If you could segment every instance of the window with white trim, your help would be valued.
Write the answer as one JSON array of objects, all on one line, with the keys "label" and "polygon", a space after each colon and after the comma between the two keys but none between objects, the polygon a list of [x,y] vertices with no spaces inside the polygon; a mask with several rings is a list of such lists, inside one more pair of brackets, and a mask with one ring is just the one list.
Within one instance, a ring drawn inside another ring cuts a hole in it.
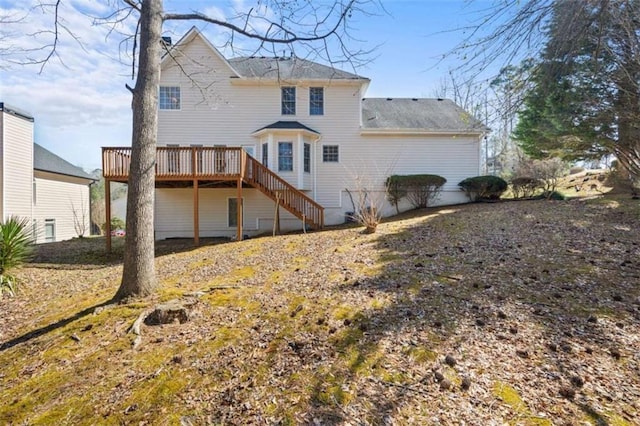
[{"label": "window with white trim", "polygon": [[296,115],[296,87],[281,87],[281,115]]},{"label": "window with white trim", "polygon": [[181,110],[181,95],[179,86],[160,86],[159,91],[159,110]]},{"label": "window with white trim", "polygon": [[309,87],[310,115],[324,115],[324,87]]},{"label": "window with white trim", "polygon": [[293,142],[278,142],[278,171],[293,171]]},{"label": "window with white trim", "polygon": [[262,146],[262,164],[266,167],[268,167],[268,143],[263,143]]},{"label": "window with white trim", "polygon": [[55,219],[45,219],[44,224],[45,238],[45,242],[55,242],[56,238]]},{"label": "window with white trim", "polygon": [[311,153],[310,144],[306,143],[304,143],[304,155],[303,159],[304,165],[304,172],[306,173],[310,173],[311,171]]},{"label": "window with white trim", "polygon": [[323,145],[323,162],[339,162],[339,146],[337,145]]}]

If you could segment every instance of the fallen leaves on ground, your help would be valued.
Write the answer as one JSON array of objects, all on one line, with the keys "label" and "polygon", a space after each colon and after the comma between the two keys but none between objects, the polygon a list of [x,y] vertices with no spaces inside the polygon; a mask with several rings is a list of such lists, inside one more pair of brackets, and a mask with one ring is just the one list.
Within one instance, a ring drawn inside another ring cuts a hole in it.
[{"label": "fallen leaves on ground", "polygon": [[[41,246],[34,262],[19,272],[24,284],[18,297],[0,301],[0,423],[17,424],[383,424],[640,424],[640,207],[637,201],[608,197],[589,200],[511,202],[457,206],[412,212],[378,225],[377,234],[365,235],[358,228],[344,227],[316,233],[259,238],[193,248],[190,241],[161,242],[157,249],[157,272],[162,287],[156,297],[123,305],[105,304],[116,291],[121,271],[121,247],[111,257],[102,253],[102,239],[87,239]],[[189,322],[142,327],[142,344],[133,349],[134,337],[128,330],[143,311],[164,300],[197,297]]]}]

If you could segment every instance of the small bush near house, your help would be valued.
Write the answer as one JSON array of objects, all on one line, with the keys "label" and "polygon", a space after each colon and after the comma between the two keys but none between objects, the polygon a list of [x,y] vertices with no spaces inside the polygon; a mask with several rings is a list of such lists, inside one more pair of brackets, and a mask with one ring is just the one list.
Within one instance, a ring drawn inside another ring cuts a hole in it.
[{"label": "small bush near house", "polygon": [[508,185],[506,181],[500,177],[487,175],[468,178],[462,181],[458,184],[472,201],[485,200],[497,200],[508,187]]},{"label": "small bush near house", "polygon": [[386,183],[388,198],[391,203],[395,205],[396,209],[399,214],[398,203],[402,198],[406,197],[414,208],[426,208],[435,200],[439,197],[442,186],[446,183],[446,179],[438,175],[424,174],[418,175],[393,175],[388,178]]},{"label": "small bush near house", "polygon": [[533,197],[538,190],[544,188],[544,183],[538,179],[529,177],[516,177],[511,182],[511,187],[513,194],[514,198],[520,199],[521,198],[529,198]]},{"label": "small bush near house", "polygon": [[33,239],[29,229],[30,221],[26,218],[9,217],[4,223],[0,223],[0,299],[5,292],[10,295],[14,295],[16,290],[16,277],[10,272],[25,263],[32,253],[33,245]]},{"label": "small bush near house", "polygon": [[[120,230],[124,230],[126,229],[126,225],[123,219],[122,219],[118,217],[112,217],[110,221],[111,230],[114,231]],[[106,229],[106,223],[103,228]]]}]

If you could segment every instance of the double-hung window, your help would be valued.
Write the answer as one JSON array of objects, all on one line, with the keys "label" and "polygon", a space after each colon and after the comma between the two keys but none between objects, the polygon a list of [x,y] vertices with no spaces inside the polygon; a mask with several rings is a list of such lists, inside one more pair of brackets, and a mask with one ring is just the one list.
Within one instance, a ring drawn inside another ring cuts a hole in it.
[{"label": "double-hung window", "polygon": [[278,171],[293,171],[293,142],[278,142]]},{"label": "double-hung window", "polygon": [[312,87],[309,89],[310,111],[310,115],[324,115],[324,89],[321,87]]},{"label": "double-hung window", "polygon": [[296,87],[281,87],[281,115],[296,115]]},{"label": "double-hung window", "polygon": [[339,162],[339,146],[337,145],[323,145],[323,162]]},{"label": "double-hung window", "polygon": [[268,148],[268,143],[263,143],[262,146],[262,164],[266,167],[268,167],[268,159],[269,155]]},{"label": "double-hung window", "polygon": [[311,153],[310,144],[306,143],[304,143],[304,158],[303,156],[304,164],[304,172],[306,173],[310,173],[311,171]]},{"label": "double-hung window", "polygon": [[180,86],[160,86],[159,91],[159,110],[181,110],[181,101]]}]

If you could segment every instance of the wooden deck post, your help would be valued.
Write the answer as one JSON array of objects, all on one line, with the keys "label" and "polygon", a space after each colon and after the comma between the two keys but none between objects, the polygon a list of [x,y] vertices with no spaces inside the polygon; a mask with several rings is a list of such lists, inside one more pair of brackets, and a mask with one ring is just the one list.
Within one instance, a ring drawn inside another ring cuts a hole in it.
[{"label": "wooden deck post", "polygon": [[112,248],[111,231],[111,209],[110,180],[105,178],[105,217],[106,221],[105,225],[106,239],[106,249],[107,253],[111,253]]},{"label": "wooden deck post", "polygon": [[241,241],[243,238],[243,212],[242,189],[242,180],[240,177],[237,181],[237,237],[237,241]]},{"label": "wooden deck post", "polygon": [[196,178],[193,182],[193,193],[194,191],[193,200],[193,207],[194,211],[193,214],[194,236],[194,243],[197,247],[199,244],[199,192],[198,181]]}]

